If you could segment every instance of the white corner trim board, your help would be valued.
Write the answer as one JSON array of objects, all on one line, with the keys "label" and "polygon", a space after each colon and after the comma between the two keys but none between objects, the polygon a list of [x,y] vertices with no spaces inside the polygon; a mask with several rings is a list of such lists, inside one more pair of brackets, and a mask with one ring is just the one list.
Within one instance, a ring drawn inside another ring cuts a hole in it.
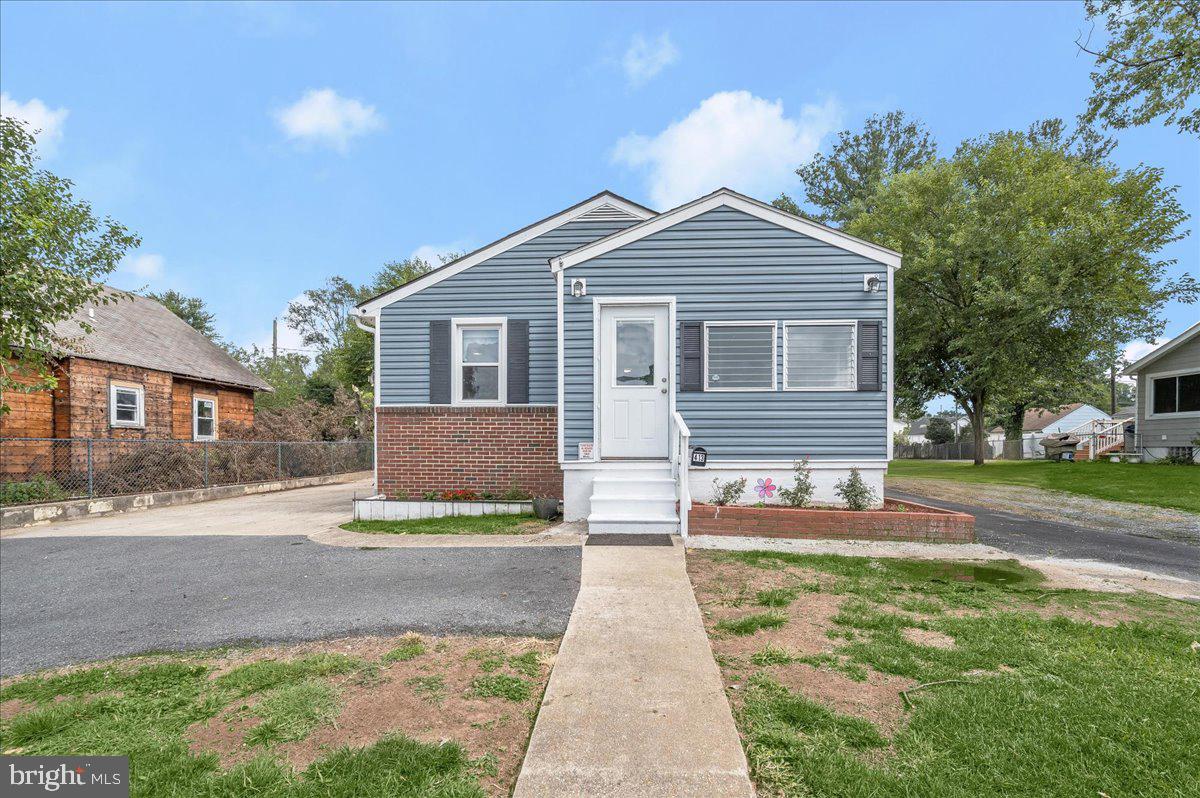
[{"label": "white corner trim board", "polygon": [[720,207],[729,207],[880,263],[891,269],[899,269],[901,262],[900,253],[854,237],[840,231],[782,211],[726,188],[722,188],[704,197],[653,217],[623,230],[557,257],[550,259],[552,270],[558,272],[592,259],[618,248]]},{"label": "white corner trim board", "polygon": [[377,314],[383,307],[413,294],[546,233],[604,206],[611,206],[639,219],[645,220],[654,216],[653,212],[609,192],[603,192],[592,198],[498,240],[440,268],[436,269],[397,288],[373,298],[358,306],[359,313],[363,315]]}]

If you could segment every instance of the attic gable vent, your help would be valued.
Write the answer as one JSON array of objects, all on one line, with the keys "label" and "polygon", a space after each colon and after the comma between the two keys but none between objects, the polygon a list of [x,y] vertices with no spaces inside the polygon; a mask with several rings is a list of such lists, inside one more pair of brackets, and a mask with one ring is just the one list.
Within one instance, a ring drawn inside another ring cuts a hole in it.
[{"label": "attic gable vent", "polygon": [[630,220],[639,221],[638,218],[612,205],[605,203],[578,217],[575,221],[597,221],[620,220]]}]

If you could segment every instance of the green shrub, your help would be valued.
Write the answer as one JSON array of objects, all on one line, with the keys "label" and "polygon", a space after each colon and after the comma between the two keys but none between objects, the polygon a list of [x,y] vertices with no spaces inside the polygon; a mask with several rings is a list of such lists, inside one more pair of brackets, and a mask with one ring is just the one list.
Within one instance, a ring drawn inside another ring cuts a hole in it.
[{"label": "green shrub", "polygon": [[866,484],[857,468],[851,467],[849,478],[836,482],[835,491],[843,500],[849,509],[857,511],[865,510],[872,506],[877,500],[877,496],[874,490]]},{"label": "green shrub", "polygon": [[712,504],[722,506],[732,504],[742,497],[747,483],[746,477],[724,482],[714,477],[713,482]]},{"label": "green shrub", "polygon": [[806,459],[794,461],[793,468],[795,483],[792,488],[780,488],[779,494],[782,501],[785,505],[796,507],[804,507],[808,506],[815,488],[811,475],[811,470]]},{"label": "green shrub", "polygon": [[64,490],[52,479],[43,475],[37,475],[31,480],[24,482],[8,482],[0,484],[0,505],[16,505],[60,501],[68,497]]}]

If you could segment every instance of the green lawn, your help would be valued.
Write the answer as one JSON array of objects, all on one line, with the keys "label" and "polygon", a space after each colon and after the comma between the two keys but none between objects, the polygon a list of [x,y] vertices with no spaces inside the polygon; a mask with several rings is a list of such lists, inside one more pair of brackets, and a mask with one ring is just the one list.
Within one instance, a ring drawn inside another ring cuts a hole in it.
[{"label": "green lawn", "polygon": [[454,516],[396,521],[371,520],[367,521],[352,521],[341,525],[342,529],[357,532],[381,534],[481,535],[531,534],[543,532],[551,524],[527,514],[508,515]]},{"label": "green lawn", "polygon": [[1155,464],[1111,463],[1106,461],[1059,463],[1044,460],[990,461],[982,466],[975,466],[967,461],[907,460],[893,460],[888,467],[888,476],[927,479],[941,479],[972,483],[992,483],[1016,485],[1061,491],[1109,500],[1137,503],[1200,513],[1200,466],[1180,466]]},{"label": "green lawn", "polygon": [[[0,689],[1,701],[18,700],[31,707],[0,725],[0,745],[5,754],[46,755],[83,754],[131,756],[131,794],[140,798],[196,796],[275,796],[302,797],[411,796],[423,798],[484,798],[478,782],[479,768],[455,742],[438,745],[418,742],[402,735],[386,735],[367,747],[334,749],[298,773],[272,755],[272,744],[300,739],[335,713],[335,693],[326,680],[330,676],[357,673],[372,679],[372,664],[337,654],[321,654],[290,662],[267,660],[244,665],[218,676],[201,660],[178,659],[140,666],[104,665],[55,676],[29,677]],[[191,725],[208,720],[240,701],[255,702],[251,711],[262,720],[246,743],[262,748],[261,755],[223,772],[215,754],[190,752],[185,733]]]},{"label": "green lawn", "polygon": [[[712,553],[688,556],[717,657],[726,681],[759,795],[883,798],[1005,796],[1195,796],[1200,768],[1200,727],[1193,714],[1200,701],[1200,656],[1190,648],[1200,629],[1200,607],[1141,594],[1131,596],[1046,589],[1038,574],[1011,562],[982,567],[944,563],[758,552]],[[721,615],[734,615],[753,592],[742,580],[768,578],[782,584],[820,582],[820,593],[798,592],[782,628],[755,633],[756,651],[720,632]],[[808,603],[837,601],[837,613],[819,622],[831,642],[829,653],[815,654],[802,629],[816,618]],[[861,694],[859,710],[847,715],[833,704]],[[796,669],[807,667],[839,674],[815,679]],[[872,693],[881,675],[904,680]],[[951,641],[949,646],[922,643],[921,634]],[[879,725],[871,718],[898,716],[900,720]],[[764,575],[747,578],[747,565]],[[845,686],[829,691],[831,680]]]}]

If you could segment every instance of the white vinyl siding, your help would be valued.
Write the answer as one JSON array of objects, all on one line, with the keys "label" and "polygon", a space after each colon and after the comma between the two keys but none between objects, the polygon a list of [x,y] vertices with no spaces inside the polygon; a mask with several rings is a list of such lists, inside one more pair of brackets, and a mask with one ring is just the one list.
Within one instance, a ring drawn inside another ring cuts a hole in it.
[{"label": "white vinyl siding", "polygon": [[784,322],[784,390],[857,390],[856,360],[856,341],[857,321],[817,321],[813,322]]},{"label": "white vinyl siding", "polygon": [[144,427],[144,387],[138,384],[111,383],[109,399],[110,415],[110,426],[115,427],[139,428]]},{"label": "white vinyl siding", "polygon": [[705,324],[705,391],[774,391],[776,386],[776,322],[710,322]]}]

